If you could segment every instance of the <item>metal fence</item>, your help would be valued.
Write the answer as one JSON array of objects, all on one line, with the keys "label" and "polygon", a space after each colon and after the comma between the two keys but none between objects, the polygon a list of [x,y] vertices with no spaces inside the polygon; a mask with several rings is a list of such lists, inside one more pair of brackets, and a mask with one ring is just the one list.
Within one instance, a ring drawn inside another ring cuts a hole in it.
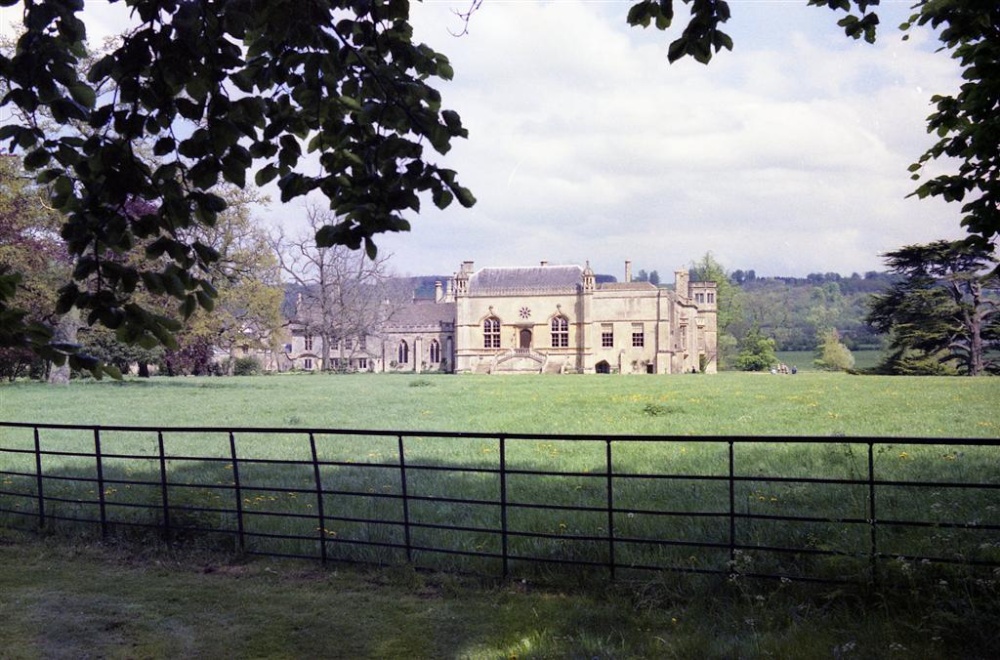
[{"label": "metal fence", "polygon": [[415,566],[507,576],[529,575],[533,571],[586,570],[616,577],[662,572],[834,582],[870,582],[929,566],[942,570],[1000,573],[1000,479],[997,440],[894,438],[665,437],[635,436],[448,433],[314,429],[89,426],[0,422],[0,526],[16,529],[66,529],[111,535],[148,534],[151,528],[172,542],[210,544],[252,554],[364,563],[409,563]]}]

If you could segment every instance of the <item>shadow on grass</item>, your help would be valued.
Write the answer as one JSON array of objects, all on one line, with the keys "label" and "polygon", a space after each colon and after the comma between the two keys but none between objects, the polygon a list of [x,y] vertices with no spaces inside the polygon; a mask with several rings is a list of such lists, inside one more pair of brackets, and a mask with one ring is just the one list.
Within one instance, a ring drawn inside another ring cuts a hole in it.
[{"label": "shadow on grass", "polygon": [[[277,457],[265,438],[235,467],[218,447],[209,455],[165,458],[165,477],[156,456],[104,459],[98,476],[94,457],[84,452],[60,454],[61,466],[45,471],[40,501],[29,455],[19,454],[0,490],[0,518],[6,526],[139,540],[155,535],[172,544],[229,552],[377,565],[412,565],[420,568],[495,576],[597,582],[611,577],[645,579],[664,571],[690,575],[747,576],[860,583],[898,578],[904,567],[943,560],[961,573],[981,562],[985,576],[1000,562],[999,514],[988,490],[898,485],[881,486],[877,501],[881,523],[871,524],[869,486],[850,480],[860,458],[834,444],[828,464],[807,467],[847,483],[779,480],[753,474],[770,468],[767,446],[755,446],[732,483],[718,466],[705,469],[705,456],[685,457],[683,446],[640,469],[608,475],[601,451],[565,458],[554,443],[532,441],[507,453],[502,481],[492,441],[469,441],[463,458],[435,458],[436,448],[415,448],[402,469],[391,438],[370,439],[361,444],[339,438],[320,449],[319,462]],[[905,463],[913,479],[935,476],[915,472]],[[794,455],[781,457],[782,465],[797,463]]]}]

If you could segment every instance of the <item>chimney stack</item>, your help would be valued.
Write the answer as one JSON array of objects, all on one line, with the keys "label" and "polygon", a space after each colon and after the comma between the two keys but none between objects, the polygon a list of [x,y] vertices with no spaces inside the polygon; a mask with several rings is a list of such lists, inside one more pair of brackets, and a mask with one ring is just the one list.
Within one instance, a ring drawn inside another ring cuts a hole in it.
[{"label": "chimney stack", "polygon": [[689,279],[690,279],[688,270],[677,270],[675,273],[675,292],[682,298],[688,298],[690,293]]},{"label": "chimney stack", "polygon": [[625,260],[625,282],[629,284],[632,280],[632,262],[629,260]]},{"label": "chimney stack", "polygon": [[442,282],[439,280],[435,282],[435,302],[440,304],[443,300],[443,289]]},{"label": "chimney stack", "polygon": [[549,262],[546,260],[542,260],[540,263],[541,267],[545,267],[548,266]]}]

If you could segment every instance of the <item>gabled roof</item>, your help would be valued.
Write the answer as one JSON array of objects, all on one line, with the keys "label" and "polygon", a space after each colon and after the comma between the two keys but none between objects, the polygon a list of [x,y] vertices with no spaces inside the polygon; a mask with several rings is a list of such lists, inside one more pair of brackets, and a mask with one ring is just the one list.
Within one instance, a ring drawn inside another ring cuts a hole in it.
[{"label": "gabled roof", "polygon": [[453,325],[455,321],[455,303],[438,303],[421,301],[402,305],[395,309],[386,325],[388,329],[394,330],[406,327],[422,327],[439,326],[443,324]]},{"label": "gabled roof", "polygon": [[575,293],[582,285],[583,268],[571,264],[570,266],[544,266],[513,268],[485,268],[478,271],[469,278],[468,293],[473,296],[536,293]]},{"label": "gabled roof", "polygon": [[625,290],[639,290],[643,291],[650,290],[654,291],[659,287],[647,281],[633,281],[631,282],[612,282],[602,283],[598,285],[598,290],[614,290],[618,291]]}]

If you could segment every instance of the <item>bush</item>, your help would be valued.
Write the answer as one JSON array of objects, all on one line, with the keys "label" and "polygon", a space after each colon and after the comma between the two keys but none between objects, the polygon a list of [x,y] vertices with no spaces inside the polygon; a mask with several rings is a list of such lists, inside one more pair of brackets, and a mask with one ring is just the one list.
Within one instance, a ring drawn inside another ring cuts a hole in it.
[{"label": "bush", "polygon": [[775,350],[775,341],[761,333],[755,326],[739,344],[739,353],[733,364],[736,369],[743,371],[766,371],[778,362]]},{"label": "bush", "polygon": [[244,376],[257,375],[262,371],[262,367],[257,359],[253,357],[243,357],[235,359],[233,370],[234,375],[239,376]]},{"label": "bush", "polygon": [[820,345],[816,348],[816,358],[813,363],[820,369],[831,371],[850,371],[854,366],[855,360],[850,350],[841,341],[839,333],[834,329],[822,332]]}]

